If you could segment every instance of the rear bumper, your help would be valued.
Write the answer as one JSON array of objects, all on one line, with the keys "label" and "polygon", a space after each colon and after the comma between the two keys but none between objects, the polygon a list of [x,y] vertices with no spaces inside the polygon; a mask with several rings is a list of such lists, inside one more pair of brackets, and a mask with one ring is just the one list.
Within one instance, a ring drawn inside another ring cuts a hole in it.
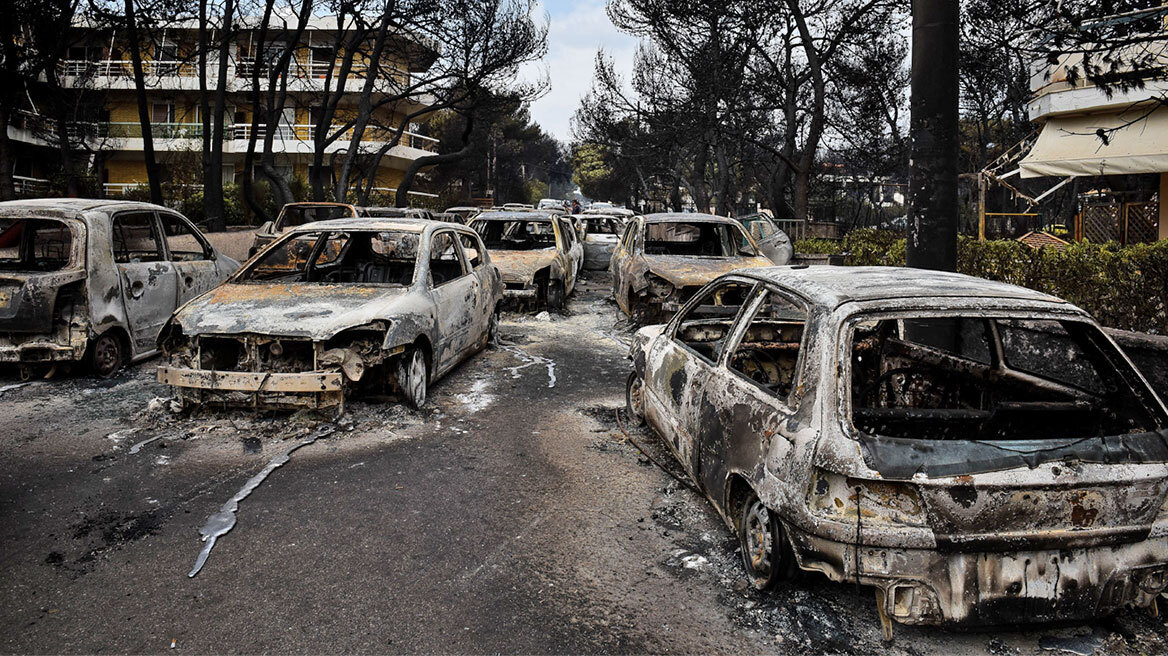
[{"label": "rear bumper", "polygon": [[0,364],[30,364],[80,361],[84,359],[87,342],[86,338],[80,338],[69,344],[63,344],[50,340],[47,335],[43,338],[37,337],[15,344],[5,336],[0,336]]},{"label": "rear bumper", "polygon": [[1148,607],[1168,582],[1168,535],[1126,544],[1084,548],[999,552],[944,552],[932,549],[903,549],[861,546],[858,555],[854,545],[829,540],[794,529],[789,532],[802,568],[823,572],[835,580],[875,586],[884,593],[881,597],[887,617],[905,624],[944,624],[997,625],[1083,619],[1105,615],[1128,605]]},{"label": "rear bumper", "polygon": [[342,374],[337,372],[269,373],[200,370],[163,365],[158,367],[157,382],[174,386],[182,397],[199,403],[212,404],[276,407],[326,407],[340,405],[343,401],[344,388]]},{"label": "rear bumper", "polygon": [[538,297],[538,289],[533,286],[526,286],[521,288],[506,286],[503,291],[504,298],[515,299],[534,299]]}]

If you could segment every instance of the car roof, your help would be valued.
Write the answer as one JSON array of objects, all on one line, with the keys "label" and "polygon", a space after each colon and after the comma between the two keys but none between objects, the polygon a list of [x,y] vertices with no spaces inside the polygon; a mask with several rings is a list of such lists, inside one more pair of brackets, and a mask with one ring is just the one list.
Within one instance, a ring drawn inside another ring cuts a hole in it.
[{"label": "car roof", "polygon": [[656,223],[687,222],[687,223],[704,222],[709,222],[739,224],[736,220],[728,217],[699,213],[682,213],[673,212],[669,213],[657,213],[644,215],[645,224]]},{"label": "car roof", "polygon": [[294,228],[289,232],[312,232],[324,229],[376,231],[380,230],[423,233],[428,227],[441,228],[462,228],[461,224],[446,223],[408,217],[367,217],[356,218],[348,217],[307,223]]},{"label": "car roof", "polygon": [[487,211],[475,216],[473,220],[551,220],[553,217],[565,215],[559,214],[554,214],[541,211],[528,211]]},{"label": "car roof", "polygon": [[33,211],[80,214],[93,211],[102,211],[106,212],[132,209],[173,211],[165,207],[145,202],[103,199],[63,198],[41,198],[39,199],[28,199],[0,202],[0,211],[7,213],[13,211]]},{"label": "car roof", "polygon": [[1062,299],[1023,287],[956,273],[904,267],[810,265],[790,265],[756,268],[738,271],[733,274],[773,283],[795,292],[815,305],[833,309],[845,303],[899,299],[924,298],[992,298],[1028,302],[1048,308],[1053,303],[1074,307]]}]

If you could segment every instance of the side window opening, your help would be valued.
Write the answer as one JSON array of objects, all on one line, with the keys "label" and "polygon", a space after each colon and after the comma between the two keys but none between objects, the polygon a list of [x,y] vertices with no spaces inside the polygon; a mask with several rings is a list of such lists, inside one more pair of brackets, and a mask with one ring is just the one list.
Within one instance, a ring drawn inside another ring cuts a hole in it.
[{"label": "side window opening", "polygon": [[181,262],[207,260],[211,259],[210,249],[185,221],[171,214],[160,214],[163,232],[167,245],[171,260]]},{"label": "side window opening", "polygon": [[675,337],[679,341],[694,351],[703,359],[710,363],[718,362],[725,343],[731,332],[734,322],[742,307],[750,298],[755,284],[741,281],[728,281],[706,291],[678,320]]},{"label": "side window opening", "polygon": [[1123,360],[1102,336],[1090,337],[1099,330],[1082,322],[1049,320],[992,320],[979,317],[907,317],[860,321],[853,326],[851,344],[851,400],[853,425],[863,433],[901,438],[941,440],[1030,440],[1091,438],[1153,430],[1165,422],[1133,387],[1130,372],[1116,365]]},{"label": "side window opening", "polygon": [[437,287],[465,275],[466,271],[456,242],[451,233],[447,232],[441,232],[433,236],[431,244],[430,257],[430,272],[433,285]]},{"label": "side window opening", "polygon": [[69,265],[72,254],[73,239],[71,231],[67,225],[57,220],[32,218],[34,219],[0,219],[0,270],[17,271],[58,271]]},{"label": "side window opening", "polygon": [[458,237],[464,253],[472,269],[476,270],[481,267],[483,262],[481,254],[482,250],[480,243],[474,236],[462,233],[458,233]]},{"label": "side window opening", "polygon": [[154,262],[163,260],[162,250],[154,226],[154,214],[150,212],[129,212],[116,215],[112,222],[112,231],[114,258],[116,263]]},{"label": "side window opening", "polygon": [[797,376],[807,315],[802,306],[769,289],[758,309],[744,329],[741,340],[728,361],[729,368],[776,396],[789,402]]}]

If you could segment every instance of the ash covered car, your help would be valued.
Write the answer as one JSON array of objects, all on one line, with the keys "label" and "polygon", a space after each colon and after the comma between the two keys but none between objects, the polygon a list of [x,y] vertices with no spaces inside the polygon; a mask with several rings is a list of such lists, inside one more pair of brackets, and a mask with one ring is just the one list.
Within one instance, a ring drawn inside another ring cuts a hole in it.
[{"label": "ash covered car", "polygon": [[158,370],[158,381],[175,386],[184,404],[238,405],[271,408],[342,408],[346,395],[357,391],[397,394],[415,408],[424,405],[429,384],[487,345],[497,330],[502,281],[478,235],[464,226],[428,221],[400,219],[338,219],[296,227],[256,256],[219,288],[194,300],[175,313],[158,340],[168,362]]},{"label": "ash covered car", "polygon": [[608,270],[613,252],[620,240],[624,225],[622,219],[615,215],[601,214],[590,211],[576,217],[583,227],[584,268],[588,270]]},{"label": "ash covered car", "polygon": [[271,243],[282,234],[292,228],[314,222],[335,219],[361,216],[360,209],[347,203],[324,202],[297,202],[284,205],[275,220],[266,222],[260,226],[255,235],[249,253],[249,257]]},{"label": "ash covered car", "polygon": [[1090,618],[1130,605],[1150,607],[1168,582],[1168,411],[1128,358],[1085,312],[1059,299],[1015,286],[955,274],[909,269],[800,266],[749,270],[719,278],[701,291],[667,324],[642,328],[635,336],[627,397],[631,415],[647,419],[739,539],[746,572],[755,587],[766,588],[801,569],[825,574],[832,580],[873,586],[886,637],[894,621],[910,624],[1006,624]]},{"label": "ash covered car", "polygon": [[612,254],[610,265],[614,297],[619,307],[632,318],[645,323],[663,319],[674,312],[699,289],[717,276],[736,269],[768,266],[772,263],[760,253],[754,241],[737,220],[711,215],[687,213],[665,213],[647,215],[630,220]]},{"label": "ash covered car", "polygon": [[357,212],[359,216],[367,218],[408,218],[428,220],[436,220],[434,213],[430,210],[422,208],[375,207],[369,206],[357,208]]},{"label": "ash covered car", "polygon": [[781,265],[790,263],[794,255],[794,248],[787,234],[780,229],[767,212],[747,215],[738,217],[739,222],[744,226],[757,245],[760,251],[774,264]]},{"label": "ash covered car", "polygon": [[16,365],[24,376],[51,374],[58,365],[86,364],[94,374],[107,378],[127,363],[153,356],[158,332],[177,306],[217,285],[240,265],[217,251],[188,219],[166,208],[144,203],[105,200],[41,199],[0,203],[0,365]]},{"label": "ash covered car", "polygon": [[566,298],[574,289],[583,261],[584,251],[569,217],[531,211],[509,212],[492,212],[479,215],[468,223],[483,239],[503,277],[505,297],[517,301],[545,305],[551,312],[563,312],[566,305]]}]

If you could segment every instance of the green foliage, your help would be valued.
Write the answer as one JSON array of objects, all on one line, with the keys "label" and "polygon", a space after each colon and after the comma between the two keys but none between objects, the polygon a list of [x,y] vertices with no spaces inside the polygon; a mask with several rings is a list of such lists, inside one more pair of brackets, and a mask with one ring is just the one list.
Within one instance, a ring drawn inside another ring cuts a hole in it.
[{"label": "green foliage", "polygon": [[[224,217],[225,225],[231,226],[246,225],[245,216],[241,191],[237,183],[225,183],[223,187],[224,203]],[[206,226],[207,220],[204,192],[200,189],[178,200],[177,209],[189,219],[200,226]]]},{"label": "green foliage", "polygon": [[542,198],[548,197],[549,191],[549,185],[539,180],[534,179],[527,181],[527,202],[534,205],[538,203]]},{"label": "green foliage", "polygon": [[[970,237],[960,237],[958,245],[958,271],[965,274],[1027,287],[1061,298],[1088,311],[1102,324],[1116,328],[1168,335],[1168,241],[1122,246],[1116,243],[1096,244],[1088,242],[1073,243],[1060,250],[1052,248],[1033,249],[1014,240],[995,240],[982,242]],[[904,265],[906,240],[893,231],[862,229],[850,232],[841,243],[818,239],[801,240],[794,245],[797,253],[846,253],[846,265]]]}]

